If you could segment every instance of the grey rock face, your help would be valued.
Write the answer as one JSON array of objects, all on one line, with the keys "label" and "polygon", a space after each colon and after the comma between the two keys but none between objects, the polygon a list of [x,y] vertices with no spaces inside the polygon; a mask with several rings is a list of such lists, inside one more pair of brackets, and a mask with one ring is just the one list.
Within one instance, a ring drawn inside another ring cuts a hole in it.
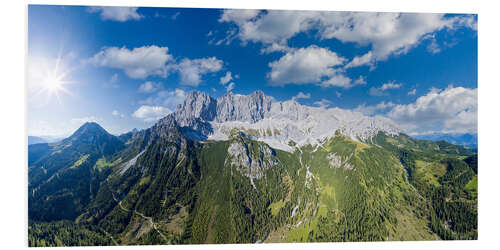
[{"label": "grey rock face", "polygon": [[204,122],[215,121],[220,122],[233,121],[256,122],[264,118],[266,113],[270,111],[272,102],[271,98],[267,96],[261,91],[256,91],[249,95],[236,95],[230,92],[216,100],[208,95],[198,91],[192,91],[183,103],[179,105],[174,113],[176,120],[180,126],[191,126],[196,123],[195,118],[199,118],[199,122]]},{"label": "grey rock face", "polygon": [[305,120],[311,116],[307,110],[307,107],[301,105],[294,100],[288,100],[290,101],[272,103],[274,104],[271,107],[270,112],[266,113],[266,118],[284,118],[297,121],[300,120]]},{"label": "grey rock face", "polygon": [[206,139],[207,135],[211,134],[213,130],[209,122],[215,121],[219,122],[234,121],[240,121],[253,123],[263,119],[266,113],[271,109],[272,99],[264,94],[262,91],[257,91],[249,95],[236,95],[230,92],[216,100],[208,95],[198,91],[192,91],[183,103],[179,105],[173,114],[173,116],[180,127],[182,128],[185,135],[192,139],[201,140]]},{"label": "grey rock face", "polygon": [[264,176],[264,171],[268,169],[277,164],[277,162],[274,151],[268,146],[264,144],[259,144],[257,152],[253,152],[248,146],[248,145],[240,141],[233,141],[228,150],[228,157],[225,162],[230,161],[230,164],[237,167],[241,174],[252,179],[254,178],[258,179]]},{"label": "grey rock face", "polygon": [[331,168],[341,168],[343,165],[344,169],[349,170],[353,168],[349,162],[348,161],[352,158],[352,154],[348,157],[343,157],[333,152],[327,155],[327,159],[329,160],[329,164]]},{"label": "grey rock face", "polygon": [[254,123],[264,118],[266,112],[270,110],[272,101],[270,97],[266,96],[262,91],[256,91],[251,94],[246,96],[244,95],[235,95],[230,92],[217,100],[217,111],[216,120],[217,122],[236,121],[240,121]]},{"label": "grey rock face", "polygon": [[177,107],[173,114],[173,116],[178,124],[182,129],[184,134],[191,139],[200,140],[206,139],[206,136],[212,132],[211,126],[207,122],[214,120],[216,113],[216,109],[217,101],[208,95],[199,91],[193,91],[188,96],[184,102]]},{"label": "grey rock face", "polygon": [[151,130],[154,135],[162,137],[167,137],[174,136],[178,134],[178,125],[175,119],[172,115],[169,115],[161,119],[153,126]]},{"label": "grey rock face", "polygon": [[206,94],[199,91],[192,91],[183,103],[179,105],[174,113],[176,120],[180,126],[188,126],[192,125],[193,119],[198,118],[202,121],[210,121],[214,119],[216,115],[216,111],[217,101],[213,98]]},{"label": "grey rock face", "polygon": [[165,140],[177,144],[179,148],[185,148],[187,144],[187,141],[182,132],[181,129],[172,114],[171,114],[161,119],[152,127],[144,131],[144,140],[146,143],[144,147],[148,145],[153,144],[158,140]]}]

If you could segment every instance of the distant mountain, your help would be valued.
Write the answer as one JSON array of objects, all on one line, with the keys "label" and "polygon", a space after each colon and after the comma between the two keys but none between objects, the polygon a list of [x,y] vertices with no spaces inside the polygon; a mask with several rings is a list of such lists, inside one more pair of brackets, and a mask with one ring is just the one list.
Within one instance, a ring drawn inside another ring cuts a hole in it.
[{"label": "distant mountain", "polygon": [[40,137],[34,136],[28,136],[28,145],[40,143],[47,143],[47,141]]},{"label": "distant mountain", "polygon": [[60,141],[65,138],[64,137],[54,136],[28,136],[28,145],[40,143],[52,143]]},{"label": "distant mountain", "polygon": [[446,141],[453,144],[458,145],[460,145],[473,150],[477,151],[478,142],[478,138],[477,133],[475,134],[468,133],[456,134],[435,133],[433,134],[422,135],[412,136],[418,139],[424,140],[439,141]]},{"label": "distant mountain", "polygon": [[[91,244],[109,244],[111,238],[117,244],[179,244],[333,241],[431,240],[444,239],[477,239],[477,157],[464,147],[441,141],[418,140],[406,135],[391,121],[378,117],[365,117],[360,113],[334,108],[329,109],[303,106],[294,101],[277,102],[260,91],[247,95],[227,94],[217,99],[195,90],[174,111],[149,128],[123,134],[118,137],[112,136],[96,123],[86,123],[71,136],[57,143],[29,145],[29,198],[30,242],[38,242],[42,239],[50,245],[57,245],[56,238],[64,237],[60,227],[69,228],[80,235],[95,235]],[[82,242],[75,237],[67,240],[64,245],[78,245]]]},{"label": "distant mountain", "polygon": [[48,143],[53,143],[58,142],[64,139],[66,137],[62,136],[38,136],[41,137],[43,139]]},{"label": "distant mountain", "polygon": [[29,145],[28,149],[29,179],[29,215],[32,219],[44,221],[58,219],[68,219],[81,212],[82,208],[87,205],[99,184],[102,169],[94,167],[96,163],[104,165],[113,160],[112,155],[124,148],[124,143],[119,139],[106,131],[96,123],[85,123],[69,137],[57,143],[45,144],[47,143]]}]

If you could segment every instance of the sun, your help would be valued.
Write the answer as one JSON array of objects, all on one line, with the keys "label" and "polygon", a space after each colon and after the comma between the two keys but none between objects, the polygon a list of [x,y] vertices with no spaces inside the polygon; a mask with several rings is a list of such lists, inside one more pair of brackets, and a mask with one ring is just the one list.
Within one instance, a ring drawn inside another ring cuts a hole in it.
[{"label": "sun", "polygon": [[54,96],[56,97],[59,102],[60,100],[60,93],[63,92],[69,94],[71,93],[67,90],[66,85],[70,83],[70,81],[66,80],[66,74],[64,73],[58,73],[57,68],[53,71],[48,73],[44,78],[41,84],[42,90],[42,92],[46,92],[49,98]]},{"label": "sun", "polygon": [[48,75],[45,80],[44,78],[43,86],[47,91],[53,93],[58,92],[64,89],[64,82],[61,78],[60,76],[52,75]]},{"label": "sun", "polygon": [[37,68],[37,76],[35,82],[38,90],[37,95],[45,95],[48,101],[54,97],[56,98],[59,103],[61,102],[60,97],[61,92],[63,92],[71,95],[70,91],[67,90],[67,85],[73,82],[69,80],[69,74],[71,70],[66,69],[62,62],[61,55],[52,63],[47,63],[47,60],[43,61],[44,63],[39,64]]}]

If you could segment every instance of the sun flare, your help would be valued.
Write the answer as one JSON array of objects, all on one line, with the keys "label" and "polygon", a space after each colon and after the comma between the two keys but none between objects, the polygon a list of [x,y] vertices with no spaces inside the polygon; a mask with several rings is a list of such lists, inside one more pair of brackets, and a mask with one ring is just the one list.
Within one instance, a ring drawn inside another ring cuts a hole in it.
[{"label": "sun flare", "polygon": [[43,85],[46,90],[50,92],[57,92],[63,89],[64,81],[59,77],[54,75],[50,75],[44,80]]},{"label": "sun flare", "polygon": [[47,102],[48,102],[55,97],[59,103],[61,101],[60,96],[62,91],[63,92],[71,95],[71,92],[67,88],[68,83],[69,84],[73,82],[68,79],[70,71],[65,66],[60,55],[58,58],[51,63],[50,60],[46,59],[37,64],[32,65],[34,74],[33,72],[32,82],[34,87],[38,90],[36,94],[38,96],[45,96]]}]

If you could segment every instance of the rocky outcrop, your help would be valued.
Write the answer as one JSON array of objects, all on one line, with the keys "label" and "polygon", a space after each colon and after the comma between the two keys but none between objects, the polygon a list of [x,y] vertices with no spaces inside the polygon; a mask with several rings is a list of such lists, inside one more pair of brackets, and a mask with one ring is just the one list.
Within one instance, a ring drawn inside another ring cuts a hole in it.
[{"label": "rocky outcrop", "polygon": [[238,140],[234,140],[228,148],[228,157],[226,160],[226,164],[229,163],[234,166],[236,166],[240,173],[244,176],[254,179],[254,178],[259,179],[264,176],[264,171],[268,169],[277,164],[277,160],[275,156],[275,152],[268,146],[264,144],[258,144],[254,142],[248,144]]},{"label": "rocky outcrop", "polygon": [[346,157],[339,155],[337,155],[337,154],[333,152],[327,155],[327,159],[329,160],[329,164],[331,168],[339,168],[343,167],[344,169],[349,170],[353,169],[352,165],[348,162],[352,157],[352,153],[351,155]]}]

